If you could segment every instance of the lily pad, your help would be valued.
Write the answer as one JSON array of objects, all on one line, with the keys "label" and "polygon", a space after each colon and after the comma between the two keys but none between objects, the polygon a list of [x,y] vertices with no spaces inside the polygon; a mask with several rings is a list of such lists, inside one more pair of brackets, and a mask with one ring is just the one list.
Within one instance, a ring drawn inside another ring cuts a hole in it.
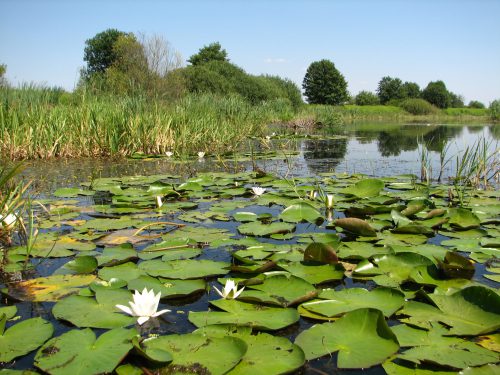
[{"label": "lily pad", "polygon": [[334,249],[329,245],[321,243],[311,243],[306,247],[304,254],[304,261],[314,261],[325,264],[334,264],[338,263],[338,258],[336,254]]},{"label": "lily pad", "polygon": [[329,265],[331,264],[320,264],[313,262],[295,262],[291,263],[280,263],[278,267],[314,285],[340,280],[344,277],[344,272],[345,270],[341,264]]},{"label": "lily pad", "polygon": [[315,325],[299,334],[294,342],[303,349],[307,360],[311,360],[338,351],[337,368],[367,368],[381,363],[390,356],[398,351],[399,345],[395,335],[388,326],[381,312],[374,309],[358,309],[345,314],[342,318],[333,323],[326,323]]},{"label": "lily pad", "polygon": [[321,213],[315,208],[309,204],[305,202],[298,202],[298,203],[291,205],[284,210],[280,215],[280,219],[286,222],[298,223],[306,221],[307,222],[314,223],[320,219],[322,219]]},{"label": "lily pad", "polygon": [[95,257],[91,256],[80,256],[73,259],[69,261],[53,273],[55,275],[64,275],[71,274],[69,275],[82,274],[88,274],[93,272],[97,267],[98,263]]},{"label": "lily pad", "polygon": [[187,296],[194,293],[204,291],[206,288],[206,284],[203,279],[185,280],[176,280],[161,278],[155,278],[148,276],[140,276],[139,278],[128,281],[128,290],[134,290],[153,289],[156,293],[161,292],[161,298],[178,298]]},{"label": "lily pad", "polygon": [[377,196],[384,187],[384,181],[377,179],[365,179],[358,182],[352,186],[347,187],[339,192],[348,195],[353,195],[359,198],[368,198]]},{"label": "lily pad", "polygon": [[244,235],[263,236],[268,236],[272,234],[285,233],[289,233],[295,231],[295,225],[290,223],[281,222],[277,222],[266,224],[259,222],[249,222],[251,223],[246,223],[239,226],[238,229],[239,232]]},{"label": "lily pad", "polygon": [[189,312],[189,320],[198,327],[215,324],[228,324],[251,327],[264,330],[277,330],[288,326],[298,321],[300,317],[297,311],[292,308],[278,308],[252,304],[231,299],[231,300],[222,299],[220,300],[211,301],[211,304],[223,310],[222,312],[217,311]]},{"label": "lily pad", "polygon": [[51,323],[39,317],[25,320],[13,325],[4,332],[4,328],[7,317],[4,314],[3,319],[0,315],[0,362],[9,362],[16,358],[24,355],[36,349],[52,336],[53,332],[53,327]]},{"label": "lily pad", "polygon": [[159,276],[172,279],[196,279],[211,276],[224,275],[228,273],[230,264],[225,262],[220,262],[209,260],[194,260],[188,259],[186,260],[174,260],[165,262],[161,260],[151,260],[140,263],[138,268],[151,276]]},{"label": "lily pad", "polygon": [[468,210],[463,208],[450,208],[448,214],[450,218],[449,224],[454,227],[465,230],[466,229],[476,228],[480,226],[480,220],[475,214]]},{"label": "lily pad", "polygon": [[138,333],[133,329],[129,329],[117,328],[104,333],[96,339],[94,332],[90,329],[78,330],[72,330],[48,341],[47,343],[40,348],[35,357],[35,366],[50,374],[90,374],[111,373],[113,370],[121,361],[132,347],[131,339]]},{"label": "lily pad", "polygon": [[355,218],[344,218],[342,219],[338,219],[334,221],[334,224],[351,233],[362,236],[371,237],[375,237],[377,234],[375,230],[365,221],[361,219]]}]

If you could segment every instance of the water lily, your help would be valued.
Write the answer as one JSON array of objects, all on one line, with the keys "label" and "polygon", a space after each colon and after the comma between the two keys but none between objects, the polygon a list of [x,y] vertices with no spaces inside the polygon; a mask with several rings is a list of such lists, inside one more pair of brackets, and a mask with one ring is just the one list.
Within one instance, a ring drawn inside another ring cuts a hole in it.
[{"label": "water lily", "polygon": [[117,309],[118,308],[129,315],[138,317],[137,321],[139,325],[141,325],[151,318],[156,317],[167,312],[172,311],[167,309],[157,311],[158,306],[161,294],[159,291],[155,296],[153,288],[149,291],[145,287],[141,293],[136,290],[133,296],[133,301],[129,301],[130,308],[126,306],[122,305],[116,305]]},{"label": "water lily", "polygon": [[308,193],[308,198],[312,200],[315,200],[316,199],[318,195],[317,191],[313,190]]},{"label": "water lily", "polygon": [[205,152],[201,151],[199,152],[198,153],[198,157],[199,159],[203,159],[205,155]]},{"label": "water lily", "polygon": [[327,194],[325,200],[325,205],[327,209],[332,209],[334,205],[334,196],[330,194]]},{"label": "water lily", "polygon": [[10,229],[14,224],[17,220],[18,218],[15,214],[11,213],[12,214],[9,214],[4,217],[4,216],[0,214],[0,228]]},{"label": "water lily", "polygon": [[227,279],[224,288],[222,292],[214,286],[214,288],[219,295],[225,299],[234,299],[238,297],[244,289],[244,287],[242,287],[239,291],[236,284],[234,280],[230,279]]},{"label": "water lily", "polygon": [[268,142],[269,140],[270,142],[271,136],[265,136],[265,138]]},{"label": "water lily", "polygon": [[251,188],[253,193],[255,194],[253,195],[259,196],[263,194],[266,190],[266,189],[261,187],[255,186]]},{"label": "water lily", "polygon": [[161,198],[161,196],[157,196],[155,197],[156,199],[157,208],[161,208],[163,204],[163,202]]},{"label": "water lily", "polygon": [[173,156],[173,152],[169,151],[165,152],[165,154],[168,158],[169,157]]}]

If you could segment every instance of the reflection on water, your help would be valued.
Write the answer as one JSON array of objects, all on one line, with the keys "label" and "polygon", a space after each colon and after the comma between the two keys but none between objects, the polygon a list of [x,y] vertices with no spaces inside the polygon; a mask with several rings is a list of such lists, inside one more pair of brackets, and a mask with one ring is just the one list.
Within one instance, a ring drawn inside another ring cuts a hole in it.
[{"label": "reflection on water", "polygon": [[[332,172],[363,173],[375,176],[383,176],[412,173],[420,176],[420,151],[423,143],[427,146],[432,163],[433,175],[435,179],[440,169],[440,152],[446,149],[446,159],[450,159],[444,171],[444,178],[454,174],[455,167],[454,163],[456,155],[483,137],[491,143],[490,148],[492,152],[497,148],[500,135],[500,125],[470,126],[442,125],[364,124],[349,124],[339,133],[346,138],[336,139],[303,139],[295,142],[285,141],[299,155],[291,157],[283,153],[283,159],[256,161],[259,168],[278,175],[313,176],[323,172]],[[89,159],[41,161],[28,161],[24,174],[27,178],[33,179],[38,190],[49,192],[61,186],[75,186],[83,182],[88,182],[95,178],[131,175],[167,174],[190,178],[198,172],[221,171],[234,172],[238,170],[247,170],[252,168],[252,162],[229,162],[223,163],[208,159],[202,162],[196,160],[183,163],[165,158],[149,160],[109,159]],[[273,144],[278,150],[284,141],[277,139],[272,139]]]}]

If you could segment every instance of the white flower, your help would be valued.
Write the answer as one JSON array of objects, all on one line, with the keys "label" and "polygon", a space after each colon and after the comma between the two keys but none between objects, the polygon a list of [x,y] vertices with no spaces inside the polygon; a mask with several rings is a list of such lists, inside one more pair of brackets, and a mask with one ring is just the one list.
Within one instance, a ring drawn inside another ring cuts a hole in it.
[{"label": "white flower", "polygon": [[165,152],[165,154],[167,157],[171,157],[173,154],[174,153],[170,151],[166,151],[168,152]]},{"label": "white flower", "polygon": [[155,295],[152,288],[150,292],[145,287],[141,294],[136,290],[133,296],[133,302],[131,301],[129,302],[130,308],[126,306],[120,305],[116,305],[116,307],[128,314],[132,316],[138,317],[137,321],[139,325],[141,325],[152,317],[156,317],[172,310],[165,309],[157,312],[157,310],[161,294],[161,292]]},{"label": "white flower", "polygon": [[205,152],[201,151],[199,152],[198,153],[198,157],[199,159],[203,159],[205,155]]},{"label": "white flower", "polygon": [[162,207],[163,203],[161,197],[162,196],[158,196],[154,197],[156,198],[157,209],[158,208]]},{"label": "white flower", "polygon": [[3,228],[8,229],[12,227],[17,220],[18,218],[16,214],[12,213],[4,217],[0,213],[0,228]]},{"label": "white flower", "polygon": [[265,136],[265,138],[268,142],[271,138],[270,136]]},{"label": "white flower", "polygon": [[222,292],[214,286],[214,288],[219,295],[225,299],[234,299],[238,297],[244,289],[244,287],[242,287],[239,291],[235,282],[235,281],[231,279],[227,279],[224,288]]},{"label": "white flower", "polygon": [[263,194],[266,190],[267,189],[260,187],[256,186],[251,188],[253,193],[255,194],[253,195],[259,196]]},{"label": "white flower", "polygon": [[308,197],[308,198],[312,200],[316,199],[318,194],[317,191],[313,190],[309,192]]},{"label": "white flower", "polygon": [[330,209],[333,208],[334,204],[334,196],[330,194],[327,194],[326,197],[325,202],[326,208]]}]

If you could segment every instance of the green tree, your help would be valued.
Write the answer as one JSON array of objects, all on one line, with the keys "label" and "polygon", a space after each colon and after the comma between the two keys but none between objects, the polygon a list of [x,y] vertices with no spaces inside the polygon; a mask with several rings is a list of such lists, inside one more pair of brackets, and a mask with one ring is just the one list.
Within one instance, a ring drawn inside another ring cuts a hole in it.
[{"label": "green tree", "polygon": [[450,92],[449,93],[449,106],[453,108],[461,108],[465,107],[464,100],[463,96],[455,94],[456,93]]},{"label": "green tree", "polygon": [[0,64],[0,87],[6,87],[8,84],[5,76],[7,69],[7,65],[5,64]]},{"label": "green tree", "polygon": [[492,101],[489,106],[489,111],[491,119],[496,120],[500,120],[500,99],[499,99]]},{"label": "green tree", "polygon": [[468,107],[471,108],[484,109],[485,107],[485,105],[481,102],[473,100],[469,102]]},{"label": "green tree", "polygon": [[420,88],[418,84],[413,82],[405,82],[401,87],[402,94],[403,98],[419,98],[421,93]]},{"label": "green tree", "polygon": [[361,91],[356,95],[355,100],[355,104],[358,105],[362,106],[367,105],[374,105],[381,104],[377,95],[371,92],[367,91]]},{"label": "green tree", "polygon": [[403,87],[402,81],[398,78],[394,78],[386,76],[379,81],[377,89],[377,94],[379,98],[381,104],[385,104],[392,100],[397,100],[405,98],[402,87]]},{"label": "green tree", "polygon": [[338,105],[343,103],[348,100],[347,83],[344,77],[335,67],[334,63],[328,60],[325,59],[311,63],[308,68],[302,84],[304,91],[309,103],[314,104],[323,104]]},{"label": "green tree", "polygon": [[215,42],[201,48],[198,53],[193,55],[187,60],[190,64],[195,65],[206,63],[212,61],[229,61],[226,50],[222,48],[219,42]]},{"label": "green tree", "polygon": [[96,73],[104,73],[115,61],[117,57],[114,45],[120,36],[130,36],[130,34],[114,29],[108,29],[97,34],[92,38],[87,40],[85,43],[84,56],[84,60],[88,64],[83,73],[88,78]]},{"label": "green tree", "polygon": [[423,90],[421,95],[423,99],[436,106],[439,108],[448,108],[450,104],[450,96],[448,91],[443,81],[438,80],[440,81],[430,82],[424,90]]}]

